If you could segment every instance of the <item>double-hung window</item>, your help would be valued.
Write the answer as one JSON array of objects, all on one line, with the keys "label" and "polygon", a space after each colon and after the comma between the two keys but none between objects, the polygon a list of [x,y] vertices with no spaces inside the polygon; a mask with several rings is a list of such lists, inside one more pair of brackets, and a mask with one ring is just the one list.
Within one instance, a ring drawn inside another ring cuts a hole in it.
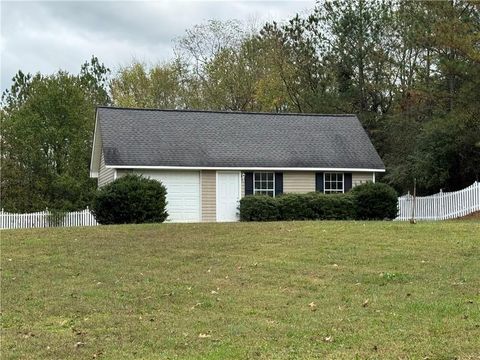
[{"label": "double-hung window", "polygon": [[344,191],[344,174],[342,173],[324,173],[324,193],[328,194],[335,193],[343,193]]},{"label": "double-hung window", "polygon": [[275,179],[274,173],[270,172],[255,172],[254,175],[253,193],[255,194],[266,195],[274,197],[275,193],[275,182],[274,177]]}]

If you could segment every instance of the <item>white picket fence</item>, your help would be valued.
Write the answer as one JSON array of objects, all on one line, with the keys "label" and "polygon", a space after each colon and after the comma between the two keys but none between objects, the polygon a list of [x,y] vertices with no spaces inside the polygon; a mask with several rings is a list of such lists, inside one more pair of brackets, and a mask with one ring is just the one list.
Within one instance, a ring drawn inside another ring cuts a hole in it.
[{"label": "white picket fence", "polygon": [[410,220],[412,216],[412,208],[415,203],[415,220],[442,220],[456,218],[464,216],[476,211],[480,211],[480,183],[475,181],[472,185],[462,190],[451,192],[441,192],[430,196],[416,197],[415,201],[412,195],[408,194],[398,198],[399,212],[399,216],[395,219],[400,221]]},{"label": "white picket fence", "polygon": [[[464,216],[476,211],[480,211],[480,182],[475,182],[470,186],[462,190],[454,192],[442,192],[429,196],[415,197],[415,220],[442,220],[456,218]],[[74,212],[70,212],[58,215],[47,210],[40,212],[21,214],[4,212],[2,208],[0,214],[0,229],[40,228],[55,227],[90,226],[94,226],[99,225],[91,212],[88,208],[86,210]],[[399,214],[395,220],[403,221],[410,220],[412,215],[412,207],[414,203],[414,199],[412,195],[408,194],[398,198]]]},{"label": "white picket fence", "polygon": [[88,208],[86,210],[59,214],[52,213],[47,210],[41,212],[18,214],[20,213],[9,213],[2,210],[0,214],[0,229],[38,228],[57,227],[88,226],[94,226],[99,225],[91,212]]}]

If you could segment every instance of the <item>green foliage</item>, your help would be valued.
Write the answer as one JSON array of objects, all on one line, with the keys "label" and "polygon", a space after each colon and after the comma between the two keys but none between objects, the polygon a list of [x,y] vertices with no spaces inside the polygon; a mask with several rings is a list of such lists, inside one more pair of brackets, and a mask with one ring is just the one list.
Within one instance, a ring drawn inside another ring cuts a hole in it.
[{"label": "green foliage", "polygon": [[183,95],[182,78],[184,70],[182,63],[178,61],[159,65],[149,68],[143,63],[136,62],[126,67],[121,68],[111,82],[110,87],[113,101],[117,106],[128,107],[151,108],[174,109],[172,108],[182,107]]},{"label": "green foliage", "polygon": [[279,212],[277,199],[266,195],[250,195],[246,196],[240,200],[240,221],[274,221],[279,220]]},{"label": "green foliage", "polygon": [[89,168],[95,109],[95,105],[108,102],[108,96],[105,89],[105,76],[109,71],[93,57],[91,62],[83,65],[80,75],[72,75],[61,71],[53,75],[26,75],[20,72],[16,75],[11,89],[3,94],[1,115],[2,175],[1,183],[2,197],[2,206],[10,212],[28,212],[48,208],[69,211],[85,208],[90,203],[96,182],[89,178]]},{"label": "green foliage", "polygon": [[63,211],[54,210],[50,210],[49,212],[48,219],[48,226],[51,227],[57,227],[62,226],[62,225],[67,213]]},{"label": "green foliage", "polygon": [[310,206],[316,216],[312,219],[321,220],[350,220],[356,218],[356,206],[354,197],[350,193],[342,194],[333,194],[311,193],[310,196]]},{"label": "green foliage", "polygon": [[315,195],[311,194],[304,195],[300,194],[295,194],[284,194],[275,198],[279,212],[280,216],[278,217],[282,220],[302,220],[315,219],[316,215],[315,211],[312,206],[315,201],[314,198]]},{"label": "green foliage", "polygon": [[263,221],[286,220],[350,220],[354,219],[369,220],[377,220],[392,219],[397,216],[397,193],[392,187],[386,184],[369,182],[355,187],[351,192],[343,194],[325,194],[316,192],[305,194],[285,194],[275,197],[249,195],[240,200],[240,217],[242,221]]},{"label": "green foliage", "polygon": [[108,70],[93,57],[91,62],[83,64],[80,75],[72,75],[61,71],[53,75],[24,75],[21,71],[16,75],[11,89],[3,94],[1,115],[2,175],[1,183],[3,207],[12,212],[27,212],[48,208],[69,211],[85,208],[90,201],[95,187],[95,181],[89,178],[89,169],[95,109],[96,105],[108,102],[108,96],[105,89],[105,78]]},{"label": "green foliage", "polygon": [[351,192],[354,198],[358,219],[367,220],[374,220],[393,219],[397,216],[398,210],[398,196],[395,190],[389,185],[382,183],[377,183],[367,182],[369,183],[362,184],[353,188]]},{"label": "green foliage", "polygon": [[306,194],[286,194],[282,195],[277,198],[281,220],[346,220],[355,218],[355,204],[352,197],[348,194],[326,194],[314,192]]},{"label": "green foliage", "polygon": [[344,220],[355,219],[356,215],[356,205],[355,198],[350,194],[327,194],[319,193],[297,194],[294,193],[290,194],[284,194],[274,198],[267,196],[249,195],[240,200],[240,217],[242,221],[263,221],[286,220]]},{"label": "green foliage", "polygon": [[141,177],[141,176],[129,174],[116,180],[97,190],[93,202],[92,211],[97,221],[102,224],[118,224],[141,223],[160,223],[165,221],[168,216],[166,209],[166,188],[158,181]]}]

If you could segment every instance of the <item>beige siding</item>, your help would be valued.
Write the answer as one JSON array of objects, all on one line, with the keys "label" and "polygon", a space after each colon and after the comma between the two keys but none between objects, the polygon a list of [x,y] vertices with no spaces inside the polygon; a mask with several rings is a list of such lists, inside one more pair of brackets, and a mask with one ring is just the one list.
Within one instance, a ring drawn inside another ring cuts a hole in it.
[{"label": "beige siding", "polygon": [[101,187],[113,181],[114,179],[114,174],[115,170],[110,168],[106,168],[105,163],[103,151],[102,150],[98,178],[98,187]]},{"label": "beige siding", "polygon": [[352,175],[352,187],[354,187],[367,182],[369,181],[373,181],[374,179],[373,175],[375,174],[371,172],[363,172],[361,173],[357,172],[353,172]]},{"label": "beige siding", "polygon": [[283,193],[306,193],[315,191],[315,172],[292,171],[288,172],[283,172]]},{"label": "beige siding", "polygon": [[201,171],[201,207],[202,221],[207,222],[216,222],[216,171]]}]

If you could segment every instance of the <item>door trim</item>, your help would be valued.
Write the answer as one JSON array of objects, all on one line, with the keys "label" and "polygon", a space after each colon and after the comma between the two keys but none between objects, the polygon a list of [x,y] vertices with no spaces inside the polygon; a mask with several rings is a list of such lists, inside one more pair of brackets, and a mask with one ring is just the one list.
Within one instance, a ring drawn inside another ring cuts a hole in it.
[{"label": "door trim", "polygon": [[237,202],[241,199],[242,194],[241,193],[241,187],[242,175],[241,177],[242,172],[240,171],[216,171],[216,198],[215,196],[216,202],[216,222],[225,222],[220,220],[219,219],[219,190],[218,192],[219,186],[219,174],[223,174],[221,173],[228,174],[237,174],[238,180],[238,197]]}]

